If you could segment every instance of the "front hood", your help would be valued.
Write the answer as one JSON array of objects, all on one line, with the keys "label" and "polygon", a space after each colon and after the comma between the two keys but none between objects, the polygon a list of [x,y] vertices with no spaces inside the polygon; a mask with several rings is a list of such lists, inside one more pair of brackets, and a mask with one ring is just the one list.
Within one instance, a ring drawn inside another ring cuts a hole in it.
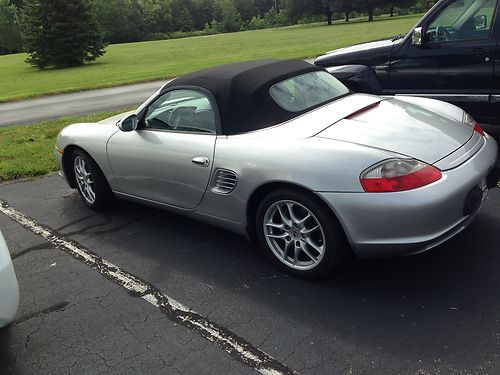
[{"label": "front hood", "polygon": [[[440,102],[435,101],[427,102],[428,106],[418,105],[408,100],[401,100],[392,98],[383,100],[377,104],[345,118],[323,131],[317,136],[331,139],[354,143],[401,154],[432,164],[452,153],[466,143],[473,136],[473,129],[468,125],[462,122],[463,111],[459,110],[455,111],[438,111]],[[443,106],[448,109],[448,104]]]},{"label": "front hood", "polygon": [[386,40],[375,41],[351,46],[330,51],[326,52],[324,55],[320,56],[315,60],[315,64],[320,65],[324,62],[331,62],[332,58],[341,58],[348,55],[355,54],[356,56],[361,54],[364,56],[368,55],[371,56],[376,53],[390,52],[394,43],[392,39],[384,39]]}]

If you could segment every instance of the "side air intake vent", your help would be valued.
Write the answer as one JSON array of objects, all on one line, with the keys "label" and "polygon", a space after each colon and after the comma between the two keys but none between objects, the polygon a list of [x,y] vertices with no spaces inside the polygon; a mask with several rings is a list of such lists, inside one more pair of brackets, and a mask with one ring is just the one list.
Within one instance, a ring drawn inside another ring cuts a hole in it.
[{"label": "side air intake vent", "polygon": [[222,169],[218,169],[215,173],[213,182],[213,186],[212,191],[219,194],[228,194],[232,192],[236,186],[237,182],[237,175],[233,171]]}]

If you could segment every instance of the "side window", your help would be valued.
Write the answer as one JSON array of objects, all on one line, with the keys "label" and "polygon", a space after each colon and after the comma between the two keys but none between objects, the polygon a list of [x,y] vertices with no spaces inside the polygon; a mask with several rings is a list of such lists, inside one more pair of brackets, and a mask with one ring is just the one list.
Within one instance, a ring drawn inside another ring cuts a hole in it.
[{"label": "side window", "polygon": [[425,37],[427,42],[442,42],[481,39],[488,39],[490,35],[494,17],[497,0],[456,0],[443,9],[441,12],[428,27]]},{"label": "side window", "polygon": [[186,132],[216,133],[216,125],[214,111],[208,97],[200,91],[184,89],[169,91],[158,98],[148,107],[144,118],[143,123],[145,129],[157,129]]}]

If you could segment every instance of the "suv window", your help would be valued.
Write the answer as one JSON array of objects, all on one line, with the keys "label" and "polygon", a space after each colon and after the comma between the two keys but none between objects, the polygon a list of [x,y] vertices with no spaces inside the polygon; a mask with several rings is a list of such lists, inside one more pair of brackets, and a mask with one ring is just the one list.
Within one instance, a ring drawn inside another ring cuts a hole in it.
[{"label": "suv window", "polygon": [[456,0],[448,5],[434,20],[429,26],[426,32],[426,40],[429,42],[441,42],[480,39],[485,39],[489,38],[494,17],[497,0]]},{"label": "suv window", "polygon": [[211,104],[207,96],[200,91],[184,89],[169,91],[157,98],[148,108],[144,118],[143,123],[145,129],[158,129],[174,131],[191,132],[216,133],[216,125],[214,112]]}]

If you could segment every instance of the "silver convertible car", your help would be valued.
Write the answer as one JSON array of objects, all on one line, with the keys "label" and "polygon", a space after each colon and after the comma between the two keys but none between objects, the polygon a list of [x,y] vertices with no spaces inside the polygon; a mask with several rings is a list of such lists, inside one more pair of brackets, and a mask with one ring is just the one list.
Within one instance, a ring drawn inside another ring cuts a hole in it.
[{"label": "silver convertible car", "polygon": [[194,217],[256,239],[275,262],[293,275],[317,278],[329,273],[350,250],[363,258],[417,253],[432,248],[461,231],[470,223],[487,195],[488,189],[498,182],[497,144],[467,113],[455,106],[435,100],[409,97],[382,97],[353,93],[323,69],[301,61],[260,60],[225,65],[180,77],[166,84],[135,111],[92,124],[73,124],[63,129],[57,139],[55,155],[69,186],[77,189],[86,205],[94,209],[103,209],[116,197],[133,200]]}]

